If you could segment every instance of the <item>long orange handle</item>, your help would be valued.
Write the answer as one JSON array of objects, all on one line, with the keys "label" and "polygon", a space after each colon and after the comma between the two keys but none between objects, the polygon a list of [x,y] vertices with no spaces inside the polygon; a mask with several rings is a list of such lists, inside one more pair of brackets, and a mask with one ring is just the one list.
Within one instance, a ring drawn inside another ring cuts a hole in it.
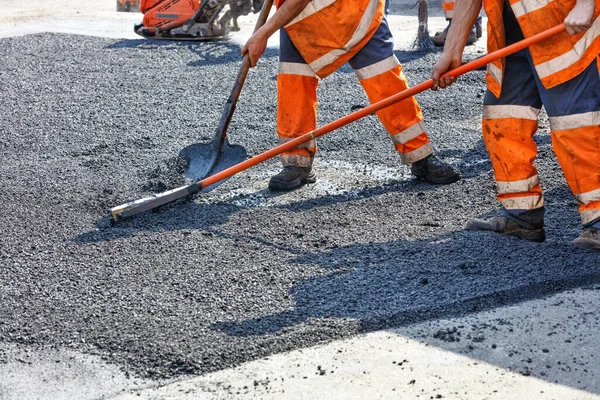
[{"label": "long orange handle", "polygon": [[[321,136],[391,105],[420,93],[433,87],[433,80],[431,79],[420,84],[389,97],[334,121],[294,139],[255,156],[198,182],[197,185],[202,189],[256,165],[304,143]],[[442,75],[456,77],[486,65],[493,61],[500,59],[553,36],[566,30],[565,24],[561,24],[555,27],[540,33],[465,64]]]}]

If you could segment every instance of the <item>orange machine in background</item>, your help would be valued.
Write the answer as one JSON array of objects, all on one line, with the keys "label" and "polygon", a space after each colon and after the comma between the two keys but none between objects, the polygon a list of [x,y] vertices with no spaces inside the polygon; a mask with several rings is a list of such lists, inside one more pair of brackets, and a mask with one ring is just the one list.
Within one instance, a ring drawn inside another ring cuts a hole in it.
[{"label": "orange machine in background", "polygon": [[[261,10],[263,0],[141,0],[140,11],[145,14],[142,23],[135,25],[134,31],[145,38],[156,39],[201,40],[225,38],[230,30],[239,30],[236,19],[241,15],[247,15],[253,8],[255,13]],[[219,15],[226,6],[229,6],[223,17],[219,20]],[[233,27],[229,26],[232,21]]]}]

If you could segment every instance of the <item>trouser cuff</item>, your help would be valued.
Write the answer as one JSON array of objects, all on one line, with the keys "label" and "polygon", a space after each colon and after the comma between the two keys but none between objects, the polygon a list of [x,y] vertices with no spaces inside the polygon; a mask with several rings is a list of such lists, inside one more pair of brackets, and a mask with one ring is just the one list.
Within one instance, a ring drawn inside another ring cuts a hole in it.
[{"label": "trouser cuff", "polygon": [[544,224],[544,220],[545,208],[541,207],[536,209],[531,210],[503,209],[503,215],[517,223],[527,229],[539,229],[543,228]]}]

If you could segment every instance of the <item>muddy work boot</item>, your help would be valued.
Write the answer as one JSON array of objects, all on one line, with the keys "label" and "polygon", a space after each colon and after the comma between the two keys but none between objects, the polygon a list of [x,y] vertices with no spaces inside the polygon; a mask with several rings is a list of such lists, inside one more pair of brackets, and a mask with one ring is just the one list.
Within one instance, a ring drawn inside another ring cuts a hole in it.
[{"label": "muddy work boot", "polygon": [[412,163],[411,168],[411,172],[419,179],[434,184],[448,184],[456,182],[460,179],[460,174],[458,170],[449,164],[442,161],[434,155],[432,154],[423,159]]},{"label": "muddy work boot", "polygon": [[[442,47],[444,46],[451,23],[451,18],[446,28],[442,31],[436,32],[437,33],[433,36],[431,38],[435,46]],[[482,32],[478,37],[477,22],[473,27],[469,33],[466,45],[471,45],[475,43],[482,34]],[[482,29],[480,21],[479,26]]]},{"label": "muddy work boot", "polygon": [[573,241],[573,244],[593,250],[600,251],[600,230],[593,228],[585,228],[581,234]]},{"label": "muddy work boot", "polygon": [[507,236],[512,236],[521,239],[533,242],[545,242],[545,231],[543,227],[538,229],[529,229],[522,226],[506,217],[501,216],[499,217],[493,217],[487,220],[477,219],[473,219],[468,222],[466,226],[466,230],[477,231],[492,231]]},{"label": "muddy work boot", "polygon": [[280,172],[272,177],[269,182],[269,188],[278,191],[289,191],[297,188],[306,183],[316,183],[316,176],[312,170],[312,167],[287,166]]}]

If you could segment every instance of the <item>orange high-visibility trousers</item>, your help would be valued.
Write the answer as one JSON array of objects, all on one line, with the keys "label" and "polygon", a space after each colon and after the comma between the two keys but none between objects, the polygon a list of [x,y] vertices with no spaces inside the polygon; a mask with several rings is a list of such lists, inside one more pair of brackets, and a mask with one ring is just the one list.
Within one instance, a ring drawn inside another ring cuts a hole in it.
[{"label": "orange high-visibility trousers", "polygon": [[538,115],[543,104],[549,116],[553,149],[561,166],[568,184],[579,204],[579,211],[583,225],[600,228],[600,77],[598,59],[594,62],[580,75],[549,90],[544,87],[534,67],[529,51],[525,50],[505,59],[505,77],[499,99],[489,89],[485,96],[482,128],[484,141],[492,162],[498,190],[498,199],[504,208],[506,215],[525,226],[536,228],[543,226],[544,201],[538,173],[533,163],[537,154],[537,146],[533,138],[538,126]]},{"label": "orange high-visibility trousers", "polygon": [[[280,64],[278,78],[278,102],[277,125],[280,142],[286,142],[316,128],[317,94],[318,78],[294,46],[285,30],[281,29],[280,34]],[[393,53],[393,40],[385,18],[375,33],[363,48],[358,51],[349,61],[372,104],[406,89],[408,85],[400,64]],[[423,117],[419,106],[413,97],[379,111],[377,115],[390,135],[395,146],[405,163],[411,163],[424,158],[433,152],[423,122]],[[312,140],[288,152],[281,155],[283,166],[311,166],[317,149],[316,142]]]},{"label": "orange high-visibility trousers", "polygon": [[447,20],[453,18],[454,9],[455,7],[455,0],[442,0],[442,7],[444,11],[445,17]]}]

